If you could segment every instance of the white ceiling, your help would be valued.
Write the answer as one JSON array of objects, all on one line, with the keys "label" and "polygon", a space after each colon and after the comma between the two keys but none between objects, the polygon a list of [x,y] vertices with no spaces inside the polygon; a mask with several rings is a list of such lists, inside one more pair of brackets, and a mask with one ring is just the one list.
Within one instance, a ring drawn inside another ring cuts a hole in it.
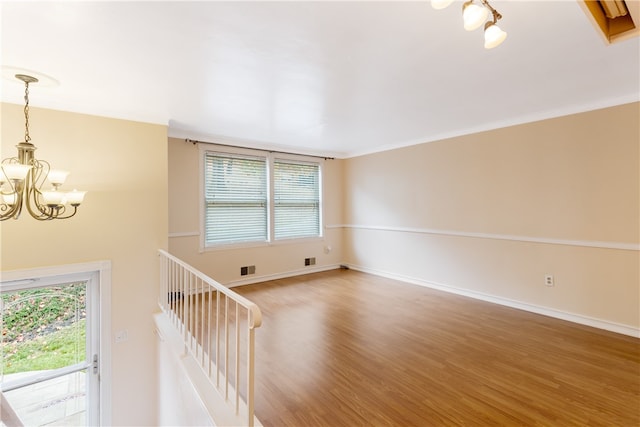
[{"label": "white ceiling", "polygon": [[[32,70],[55,78],[60,84],[31,86],[30,105],[169,125],[170,136],[340,157],[355,155],[640,100],[640,58],[639,37],[607,46],[576,1],[491,1],[503,16],[499,24],[509,35],[504,44],[492,50],[484,50],[482,30],[467,33],[461,26],[461,2],[437,12],[425,1],[147,2],[1,2],[1,37],[3,77],[16,68]],[[2,79],[2,101],[22,104],[23,84],[11,77]]]}]

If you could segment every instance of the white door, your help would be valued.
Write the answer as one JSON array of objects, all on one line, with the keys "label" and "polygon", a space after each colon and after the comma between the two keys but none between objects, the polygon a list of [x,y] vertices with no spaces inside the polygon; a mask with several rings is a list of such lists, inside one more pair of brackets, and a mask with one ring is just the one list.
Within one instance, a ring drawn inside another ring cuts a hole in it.
[{"label": "white door", "polygon": [[99,425],[100,328],[99,273],[93,272],[1,282],[0,289],[2,320],[0,324],[2,335],[0,346],[0,390],[23,424],[31,426],[54,425]]}]

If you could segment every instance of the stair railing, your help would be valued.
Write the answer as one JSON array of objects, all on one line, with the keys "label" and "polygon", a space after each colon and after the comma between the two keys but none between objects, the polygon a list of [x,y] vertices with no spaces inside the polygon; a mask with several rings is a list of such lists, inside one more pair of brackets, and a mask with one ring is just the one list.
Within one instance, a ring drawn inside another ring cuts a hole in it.
[{"label": "stair railing", "polygon": [[255,329],[261,325],[261,313],[257,305],[163,250],[159,250],[161,273],[159,303],[160,307],[184,339],[185,353],[189,353],[198,363],[203,373],[224,399],[234,409],[236,415],[246,419],[246,425],[254,426],[255,336]]}]

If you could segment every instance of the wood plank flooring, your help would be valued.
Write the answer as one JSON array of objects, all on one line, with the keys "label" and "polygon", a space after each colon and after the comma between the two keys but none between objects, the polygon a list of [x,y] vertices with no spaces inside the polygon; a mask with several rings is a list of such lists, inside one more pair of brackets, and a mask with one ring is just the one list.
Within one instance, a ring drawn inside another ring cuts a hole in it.
[{"label": "wood plank flooring", "polygon": [[263,325],[256,332],[256,414],[265,427],[342,426],[640,426],[640,340],[634,338],[349,270],[334,270],[326,272],[262,283],[233,289],[259,305],[263,313]]}]

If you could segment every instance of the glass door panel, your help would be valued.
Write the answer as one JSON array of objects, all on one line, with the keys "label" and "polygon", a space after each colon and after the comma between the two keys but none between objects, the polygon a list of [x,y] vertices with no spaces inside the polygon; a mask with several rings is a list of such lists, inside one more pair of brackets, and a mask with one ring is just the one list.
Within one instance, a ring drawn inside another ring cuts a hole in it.
[{"label": "glass door panel", "polygon": [[97,363],[93,355],[97,355],[96,340],[91,338],[95,333],[88,326],[98,326],[87,314],[92,311],[90,279],[42,286],[3,286],[1,295],[2,305],[2,339],[0,343],[0,384],[5,397],[23,423],[30,426],[55,425],[90,425],[95,423],[91,417],[98,412],[89,408],[92,401],[97,403],[97,396],[91,396],[91,391],[99,389],[90,383],[97,383]]}]

